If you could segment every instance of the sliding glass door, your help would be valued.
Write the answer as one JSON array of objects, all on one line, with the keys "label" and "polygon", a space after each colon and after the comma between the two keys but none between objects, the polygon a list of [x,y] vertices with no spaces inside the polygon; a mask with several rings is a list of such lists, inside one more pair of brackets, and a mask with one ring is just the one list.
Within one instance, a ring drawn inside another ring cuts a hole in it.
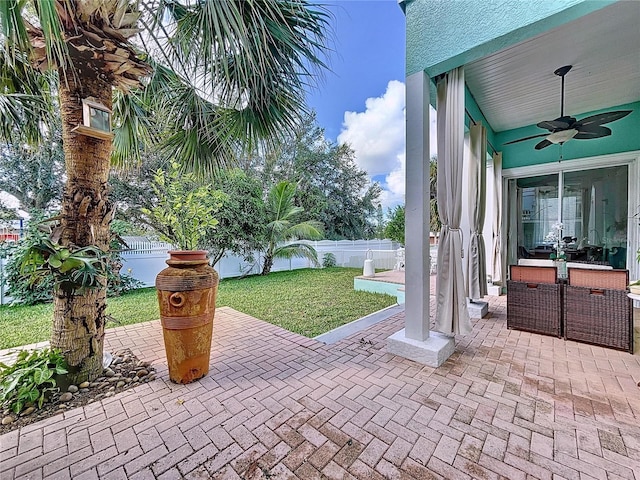
[{"label": "sliding glass door", "polygon": [[518,178],[510,182],[510,189],[516,189],[511,195],[509,207],[518,215],[512,215],[511,219],[517,221],[517,242],[510,241],[513,258],[549,258],[553,250],[553,243],[549,238],[556,224],[563,223],[561,232],[563,247],[569,261],[605,263],[617,268],[626,268],[628,203],[628,165],[586,170],[561,172],[555,174]]}]

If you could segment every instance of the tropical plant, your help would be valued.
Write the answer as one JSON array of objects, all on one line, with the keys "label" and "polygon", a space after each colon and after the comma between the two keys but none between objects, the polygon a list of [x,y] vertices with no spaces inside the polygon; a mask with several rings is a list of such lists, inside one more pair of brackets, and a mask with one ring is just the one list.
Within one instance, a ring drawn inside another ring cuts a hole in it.
[{"label": "tropical plant", "polygon": [[299,215],[305,210],[301,207],[293,205],[296,192],[296,185],[287,181],[282,181],[272,187],[268,195],[266,206],[268,219],[266,245],[261,275],[265,275],[270,272],[275,258],[285,258],[289,259],[295,257],[306,258],[318,265],[317,252],[311,245],[296,241],[302,239],[318,240],[322,238],[322,224],[316,221],[305,221],[298,223],[294,223]]},{"label": "tropical plant", "polygon": [[21,350],[18,354],[15,362],[10,366],[0,362],[0,406],[9,408],[18,414],[28,404],[37,404],[41,408],[48,394],[56,390],[56,384],[55,375],[67,374],[67,367],[63,355],[58,351],[46,348],[41,350],[37,350],[30,353],[26,350]]},{"label": "tropical plant", "polygon": [[[12,304],[31,305],[52,301],[55,281],[53,272],[41,271],[36,278],[26,275],[23,265],[27,262],[33,251],[44,242],[50,241],[49,236],[50,230],[44,221],[44,213],[33,210],[30,212],[31,218],[27,225],[26,234],[17,242],[0,242],[0,258],[6,259],[6,264],[3,272],[4,276],[2,279],[8,287],[6,294],[12,298]],[[105,262],[108,297],[116,296],[136,288],[140,288],[142,283],[127,274],[120,274],[122,262],[119,252],[122,242],[115,240],[118,236],[115,220],[112,226],[113,235],[109,251],[104,258]]]},{"label": "tropical plant", "polygon": [[219,222],[214,216],[222,206],[225,196],[222,192],[213,190],[212,184],[201,184],[193,173],[181,173],[179,164],[173,162],[168,173],[160,169],[155,174],[152,186],[155,195],[154,206],[150,208],[142,208],[141,212],[145,215],[149,224],[158,231],[162,239],[171,243],[182,250],[194,250],[202,246],[203,239]]},{"label": "tropical plant", "polygon": [[[278,134],[294,126],[304,106],[304,90],[324,65],[322,58],[326,51],[324,29],[328,23],[328,13],[306,0],[204,0],[192,3],[175,0],[1,0],[0,5],[0,75],[2,82],[0,109],[0,137],[15,141],[17,132],[26,143],[39,140],[52,118],[52,97],[59,97],[65,167],[66,184],[61,206],[60,246],[94,247],[106,252],[110,239],[109,225],[115,210],[109,199],[107,183],[112,158],[123,165],[138,159],[146,144],[161,140],[164,154],[197,171],[210,172],[234,159],[238,148]],[[54,324],[51,346],[61,348],[71,368],[70,382],[96,377],[102,371],[106,287],[87,290],[81,295],[55,295]],[[114,137],[94,138],[73,129],[83,124],[83,98],[100,104],[113,113]]]},{"label": "tropical plant", "polygon": [[323,268],[329,268],[334,267],[337,265],[337,261],[335,255],[331,252],[327,252],[323,255],[322,264]]},{"label": "tropical plant", "polygon": [[87,290],[98,288],[106,286],[106,253],[92,246],[77,248],[70,246],[63,246],[54,242],[47,238],[42,238],[41,240],[31,245],[22,261],[21,272],[32,284],[36,284],[44,279],[53,278],[54,287],[67,295],[82,294]]}]

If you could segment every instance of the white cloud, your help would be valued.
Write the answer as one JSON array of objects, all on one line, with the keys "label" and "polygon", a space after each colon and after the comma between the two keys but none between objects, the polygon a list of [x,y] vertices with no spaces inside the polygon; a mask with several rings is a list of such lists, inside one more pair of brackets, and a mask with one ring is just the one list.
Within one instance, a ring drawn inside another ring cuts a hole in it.
[{"label": "white cloud", "polygon": [[405,202],[405,158],[405,153],[403,152],[397,155],[396,160],[397,158],[396,166],[386,175],[382,193],[380,199],[385,211],[390,207],[401,204]]},{"label": "white cloud", "polygon": [[[383,191],[380,198],[384,210],[399,204],[403,204],[405,200],[405,85],[401,82],[394,80],[388,83],[385,93],[380,97],[366,99],[364,112],[345,112],[342,132],[337,139],[339,143],[348,143],[355,152],[356,160],[359,167],[367,172],[370,177],[384,175],[386,179],[382,183]],[[436,111],[430,106],[430,156],[435,155],[437,143]]]},{"label": "white cloud", "polygon": [[398,154],[404,151],[405,141],[405,88],[403,83],[394,80],[389,82],[385,93],[380,97],[367,99],[365,105],[367,109],[363,112],[345,112],[342,132],[337,139],[339,143],[347,143],[356,151],[356,160],[360,168],[368,172],[369,176],[375,176],[389,173],[396,165]]}]

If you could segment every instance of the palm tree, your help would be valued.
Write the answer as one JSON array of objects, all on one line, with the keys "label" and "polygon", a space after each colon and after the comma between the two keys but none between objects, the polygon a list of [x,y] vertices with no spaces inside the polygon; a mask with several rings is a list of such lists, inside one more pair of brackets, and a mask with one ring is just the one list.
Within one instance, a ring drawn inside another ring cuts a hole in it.
[{"label": "palm tree", "polygon": [[[261,139],[277,137],[279,131],[292,128],[303,108],[304,90],[325,66],[322,59],[326,52],[324,28],[328,25],[327,11],[305,0],[0,0],[0,135],[6,139],[36,141],[55,110],[51,108],[57,98],[62,123],[66,176],[66,185],[61,207],[60,226],[54,238],[62,245],[78,248],[93,244],[106,252],[109,242],[109,225],[115,212],[106,187],[112,159],[123,166],[137,159],[144,146],[159,141],[164,154],[201,173],[210,173],[230,163],[242,145],[254,146]],[[101,371],[107,288],[96,288],[79,294],[56,291],[52,345],[62,350],[71,369],[72,382],[96,377]],[[113,110],[114,141],[79,134],[72,129],[82,123],[82,99],[90,99]]]},{"label": "palm tree", "polygon": [[284,258],[289,259],[294,257],[307,258],[317,265],[318,259],[316,250],[310,245],[295,241],[301,239],[316,240],[322,238],[322,224],[315,221],[304,221],[300,223],[293,223],[298,215],[304,211],[303,207],[295,206],[293,202],[296,191],[296,184],[286,181],[281,181],[272,187],[268,194],[267,203],[267,211],[269,222],[267,226],[267,238],[263,266],[261,274],[266,275],[270,272],[275,258]]}]

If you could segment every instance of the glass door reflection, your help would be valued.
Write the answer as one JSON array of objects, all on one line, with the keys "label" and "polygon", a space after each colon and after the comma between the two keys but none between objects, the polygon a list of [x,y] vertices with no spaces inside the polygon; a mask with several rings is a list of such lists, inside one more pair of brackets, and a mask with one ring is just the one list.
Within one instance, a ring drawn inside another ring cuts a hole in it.
[{"label": "glass door reflection", "polygon": [[614,268],[626,268],[628,200],[627,196],[628,166],[618,166],[605,168],[563,173],[562,215],[564,228],[563,234],[567,245],[566,251],[569,260],[609,264]]}]

